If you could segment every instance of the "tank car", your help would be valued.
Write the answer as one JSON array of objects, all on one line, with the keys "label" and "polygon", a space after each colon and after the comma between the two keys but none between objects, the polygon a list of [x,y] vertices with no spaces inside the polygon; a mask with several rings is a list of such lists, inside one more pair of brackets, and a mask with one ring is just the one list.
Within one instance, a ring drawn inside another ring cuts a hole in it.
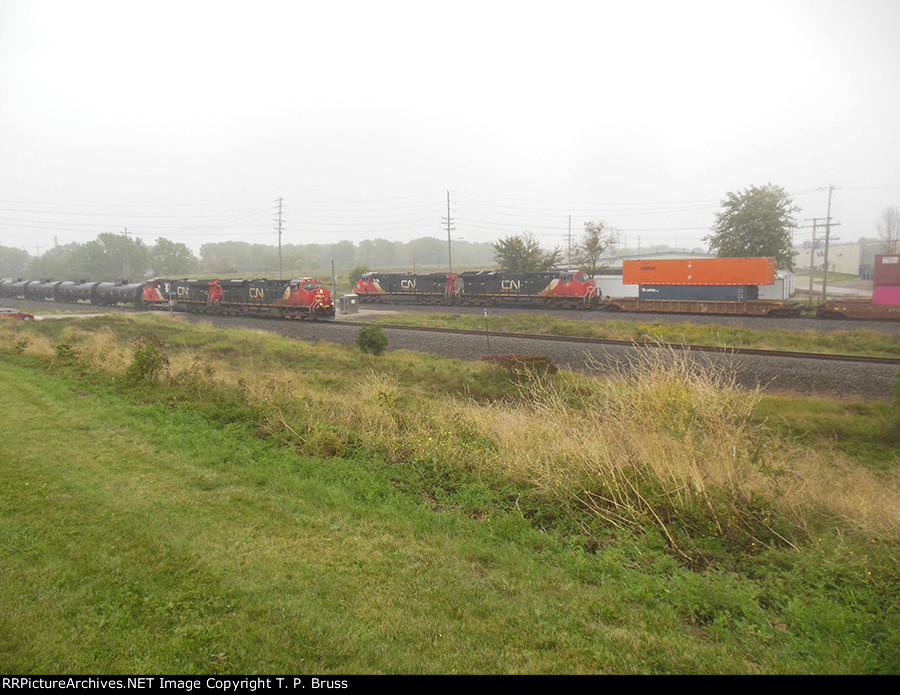
[{"label": "tank car", "polygon": [[102,283],[96,282],[72,281],[63,281],[57,286],[54,299],[59,302],[78,303],[82,302],[89,303],[93,300],[95,288]]},{"label": "tank car", "polygon": [[139,305],[144,285],[145,283],[101,282],[96,284],[92,291],[91,303],[97,305],[113,306],[117,305],[132,304]]},{"label": "tank car", "polygon": [[29,282],[18,278],[17,280],[4,281],[0,286],[0,297],[9,298],[24,298],[25,289]]}]

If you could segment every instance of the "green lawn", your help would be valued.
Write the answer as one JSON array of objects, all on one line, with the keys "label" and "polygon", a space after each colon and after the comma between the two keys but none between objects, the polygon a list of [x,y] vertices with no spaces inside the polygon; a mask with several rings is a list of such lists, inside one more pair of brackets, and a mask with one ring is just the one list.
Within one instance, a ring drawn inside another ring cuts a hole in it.
[{"label": "green lawn", "polygon": [[[717,673],[900,673],[900,596],[894,549],[826,530],[804,547],[759,549],[722,566],[690,567],[671,553],[652,522],[640,532],[587,539],[550,507],[538,510],[519,485],[482,470],[450,470],[423,459],[387,463],[363,447],[351,456],[305,456],[290,442],[264,433],[250,417],[213,418],[161,385],[127,385],[57,357],[47,360],[14,350],[0,352],[0,672],[4,674],[209,673],[440,673]],[[441,360],[394,356],[385,365],[421,381],[415,370],[441,370]],[[203,328],[196,335],[228,347],[235,335]],[[256,335],[295,364],[289,341]],[[161,330],[184,340],[196,329],[160,322]],[[23,327],[30,340],[57,327]],[[361,360],[347,347],[345,360]]]}]

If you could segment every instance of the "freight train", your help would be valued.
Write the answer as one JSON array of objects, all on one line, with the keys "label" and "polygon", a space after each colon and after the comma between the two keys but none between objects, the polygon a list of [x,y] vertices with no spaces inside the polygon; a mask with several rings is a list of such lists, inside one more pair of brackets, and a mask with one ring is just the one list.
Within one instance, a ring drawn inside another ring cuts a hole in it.
[{"label": "freight train", "polygon": [[774,285],[776,278],[776,259],[772,257],[738,257],[734,258],[691,258],[627,260],[623,262],[622,284],[639,286],[637,297],[621,297],[610,299],[604,308],[620,311],[789,317],[801,315],[802,307],[797,303],[781,299],[764,299],[760,297],[760,287]]},{"label": "freight train", "polygon": [[597,309],[611,311],[689,313],[770,316],[798,316],[802,307],[792,302],[772,300],[759,300],[753,286],[642,286],[639,297],[603,297],[600,289],[591,277],[580,271],[536,273],[505,273],[497,271],[419,274],[366,272],[355,283],[353,290],[361,303],[400,302],[415,304],[536,306],[555,308]]},{"label": "freight train", "polygon": [[285,280],[256,279],[228,280],[165,279],[157,278],[144,283],[127,283],[72,281],[30,281],[18,280],[0,281],[0,298],[12,298],[43,301],[78,302],[101,306],[132,305],[141,309],[168,309],[198,313],[229,314],[249,316],[263,316],[296,319],[326,319],[335,317],[335,309],[331,293],[320,279],[308,278]]},{"label": "freight train", "polygon": [[362,275],[353,288],[361,303],[392,302],[396,301],[422,304],[542,306],[546,307],[584,309],[596,308],[600,301],[601,293],[594,280],[581,271],[561,271],[530,273],[507,273],[496,271],[468,271],[460,273],[413,274],[368,272]]},{"label": "freight train", "polygon": [[[492,271],[452,273],[414,274],[364,272],[352,289],[361,302],[404,302],[414,304],[471,305],[511,305],[635,312],[780,317],[798,317],[804,310],[799,302],[762,297],[759,289],[776,282],[776,259],[771,257],[630,260],[623,263],[622,283],[638,285],[637,296],[602,297],[599,285],[582,271],[517,274]],[[900,319],[900,305],[879,304],[877,300],[873,302],[827,302],[819,311],[819,317]],[[885,272],[881,275],[898,286],[875,287],[886,294],[900,289],[900,281]],[[895,266],[885,261],[884,267],[891,271]]]}]

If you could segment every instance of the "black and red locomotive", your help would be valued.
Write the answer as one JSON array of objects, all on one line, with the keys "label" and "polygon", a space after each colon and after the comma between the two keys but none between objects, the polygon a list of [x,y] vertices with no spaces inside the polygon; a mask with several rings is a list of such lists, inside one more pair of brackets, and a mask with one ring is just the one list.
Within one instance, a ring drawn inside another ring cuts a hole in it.
[{"label": "black and red locomotive", "polygon": [[263,316],[280,318],[303,319],[332,318],[336,313],[331,293],[318,278],[307,278],[287,280],[253,279],[220,280],[216,279],[158,279],[144,283],[139,303],[145,308],[170,308],[187,312]]},{"label": "black and red locomotive", "polygon": [[157,278],[144,283],[89,282],[83,281],[0,281],[0,297],[65,302],[88,303],[92,305],[131,305],[143,309],[165,309],[201,313],[228,314],[298,319],[334,318],[335,309],[330,290],[317,278],[282,280],[260,279],[223,280],[213,279],[167,279]]},{"label": "black and red locomotive", "polygon": [[509,273],[497,271],[468,271],[460,273],[444,273],[422,274],[369,272],[362,275],[352,288],[362,302],[384,302],[403,301],[413,303],[458,305],[513,305],[587,309],[598,306],[600,291],[592,279],[580,271],[561,271],[526,273]]}]

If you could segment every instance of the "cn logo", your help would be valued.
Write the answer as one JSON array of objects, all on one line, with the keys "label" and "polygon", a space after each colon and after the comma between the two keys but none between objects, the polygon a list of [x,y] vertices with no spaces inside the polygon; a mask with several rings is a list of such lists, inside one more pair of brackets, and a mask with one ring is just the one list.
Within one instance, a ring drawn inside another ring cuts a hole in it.
[{"label": "cn logo", "polygon": [[416,289],[416,280],[401,280],[401,289]]},{"label": "cn logo", "polygon": [[176,289],[176,295],[180,297],[187,297],[189,293],[189,288],[184,286],[178,286]]},{"label": "cn logo", "polygon": [[505,291],[519,291],[521,287],[521,281],[507,280],[502,280],[501,283],[501,289]]},{"label": "cn logo", "polygon": [[252,299],[264,299],[264,289],[256,287],[250,287],[249,290],[249,297]]}]

